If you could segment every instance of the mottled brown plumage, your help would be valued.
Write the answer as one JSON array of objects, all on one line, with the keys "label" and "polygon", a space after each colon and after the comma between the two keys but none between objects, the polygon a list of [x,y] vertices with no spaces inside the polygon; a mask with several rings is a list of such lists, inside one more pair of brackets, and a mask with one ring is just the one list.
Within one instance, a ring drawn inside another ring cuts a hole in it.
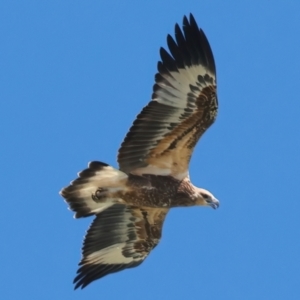
[{"label": "mottled brown plumage", "polygon": [[161,60],[158,64],[158,72],[155,76],[152,99],[137,117],[125,138],[118,152],[119,170],[101,162],[91,162],[86,170],[79,173],[77,178],[67,187],[61,190],[61,194],[74,212],[76,218],[97,215],[86,235],[82,251],[83,256],[74,282],[76,288],[83,288],[91,282],[108,274],[139,265],[159,242],[161,237],[163,222],[171,207],[201,205],[216,208],[219,204],[218,200],[208,191],[194,186],[190,181],[188,173],[189,162],[195,146],[199,139],[216,118],[218,106],[216,90],[215,65],[211,49],[203,31],[199,28],[191,14],[189,20],[184,16],[182,31],[176,23],[174,40],[169,34],[167,40],[170,54],[164,48],[160,49]]}]

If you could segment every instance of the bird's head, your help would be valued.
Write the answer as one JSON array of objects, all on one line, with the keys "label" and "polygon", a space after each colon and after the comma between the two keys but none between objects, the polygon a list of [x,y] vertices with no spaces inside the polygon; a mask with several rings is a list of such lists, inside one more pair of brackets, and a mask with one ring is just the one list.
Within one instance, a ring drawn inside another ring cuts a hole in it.
[{"label": "bird's head", "polygon": [[196,204],[204,206],[209,206],[215,209],[219,207],[219,202],[213,195],[213,194],[206,190],[201,188],[197,188]]}]

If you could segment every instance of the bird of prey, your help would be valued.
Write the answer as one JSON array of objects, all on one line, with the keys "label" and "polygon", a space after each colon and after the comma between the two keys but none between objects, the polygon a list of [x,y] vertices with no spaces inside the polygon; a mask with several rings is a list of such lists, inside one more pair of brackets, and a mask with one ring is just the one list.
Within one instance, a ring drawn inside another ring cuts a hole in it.
[{"label": "bird of prey", "polygon": [[218,107],[216,88],[216,69],[212,51],[204,33],[198,26],[192,14],[188,17],[184,16],[182,30],[178,24],[175,25],[175,38],[167,36],[168,51],[163,48],[160,49],[161,61],[158,62],[153,89],[152,99],[136,118],[119,149],[118,156],[119,170],[105,163],[96,161],[89,163],[88,168],[78,174],[78,178],[71,182],[69,186],[61,190],[61,194],[77,218],[96,215],[85,237],[82,250],[82,256],[74,283],[76,288],[82,288],[105,275],[140,265],[160,240],[164,221],[168,211],[173,207],[202,206],[219,207],[219,202],[209,191],[195,186],[190,181],[188,169],[191,156],[198,140],[216,119]]}]

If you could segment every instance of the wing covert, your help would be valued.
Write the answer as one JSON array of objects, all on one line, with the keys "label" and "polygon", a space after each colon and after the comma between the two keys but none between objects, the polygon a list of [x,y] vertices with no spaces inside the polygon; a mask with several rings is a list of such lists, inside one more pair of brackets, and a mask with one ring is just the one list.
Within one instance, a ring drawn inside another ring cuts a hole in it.
[{"label": "wing covert", "polygon": [[169,34],[167,38],[169,53],[164,49],[160,49],[161,60],[158,64],[158,72],[155,77],[155,83],[153,89],[152,99],[137,117],[125,138],[119,150],[118,159],[120,168],[123,172],[140,175],[144,174],[171,175],[180,180],[188,175],[188,166],[194,147],[201,136],[216,118],[218,105],[216,91],[215,63],[211,49],[204,32],[198,27],[194,18],[191,14],[189,19],[183,18],[183,32],[176,23],[175,30],[175,41]]},{"label": "wing covert", "polygon": [[117,272],[127,268],[135,267],[141,264],[155,246],[159,243],[164,219],[169,209],[134,208],[121,204],[116,204],[97,214],[86,235],[82,251],[83,258],[79,264],[78,274],[74,280],[75,285],[75,289],[79,287],[83,288],[93,281],[111,273]]}]

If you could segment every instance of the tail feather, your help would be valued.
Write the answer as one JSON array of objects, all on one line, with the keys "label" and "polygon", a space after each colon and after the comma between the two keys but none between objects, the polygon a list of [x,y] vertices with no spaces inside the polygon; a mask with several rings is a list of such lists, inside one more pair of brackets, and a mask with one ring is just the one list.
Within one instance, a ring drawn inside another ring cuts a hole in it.
[{"label": "tail feather", "polygon": [[88,168],[79,173],[78,174],[78,178],[71,182],[69,186],[64,188],[60,191],[60,195],[65,198],[65,200],[69,205],[70,209],[75,212],[75,218],[86,217],[101,212],[112,205],[122,200],[120,199],[105,197],[105,193],[99,194],[99,191],[109,190],[110,188],[117,189],[122,189],[126,181],[128,176],[124,173],[102,162],[94,161],[89,163]]}]

